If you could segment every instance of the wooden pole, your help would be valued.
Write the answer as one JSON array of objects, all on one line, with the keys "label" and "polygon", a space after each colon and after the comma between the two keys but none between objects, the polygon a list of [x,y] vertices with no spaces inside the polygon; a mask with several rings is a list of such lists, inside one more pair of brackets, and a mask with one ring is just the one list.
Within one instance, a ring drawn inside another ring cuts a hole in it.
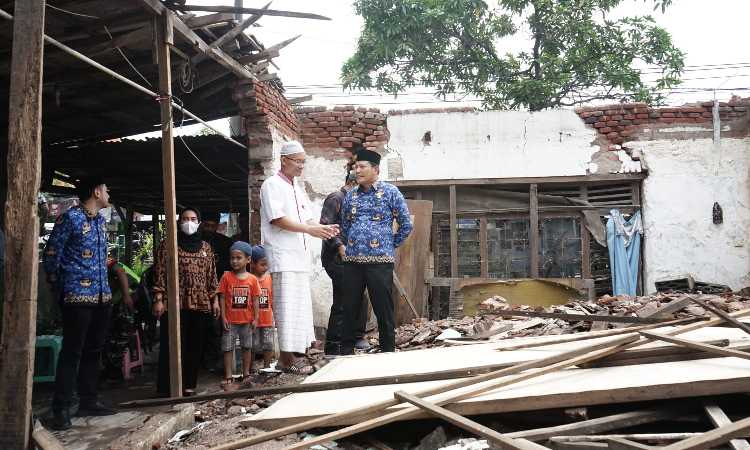
[{"label": "wooden pole", "polygon": [[730,348],[724,348],[715,346],[692,341],[686,339],[662,335],[662,334],[646,331],[640,331],[640,334],[649,339],[662,341],[694,349],[700,351],[709,352],[728,357],[736,357],[744,359],[750,359],[750,353],[742,351],[734,350]]},{"label": "wooden pole", "polygon": [[539,277],[540,244],[539,223],[538,196],[538,188],[537,184],[531,184],[529,192],[530,196],[529,213],[530,211],[529,234],[530,264],[530,275],[533,279]]},{"label": "wooden pole", "polygon": [[[705,403],[704,409],[710,420],[715,427],[719,427],[731,424],[732,422],[722,409],[716,403]],[[750,443],[745,439],[734,439],[729,441],[729,446],[734,450],[750,450]]]},{"label": "wooden pole", "polygon": [[750,429],[750,416],[737,422],[730,423],[694,437],[689,438],[661,448],[664,450],[690,450],[709,449],[739,437],[744,437]]},{"label": "wooden pole", "polygon": [[487,439],[503,449],[520,450],[543,450],[548,448],[522,438],[514,439],[509,438],[494,430],[449,410],[427,401],[421,398],[402,391],[398,391],[393,394],[400,401],[409,403],[460,428]]},{"label": "wooden pole", "polygon": [[164,14],[158,18],[158,38],[159,86],[161,99],[162,141],[162,159],[164,200],[166,231],[166,256],[168,285],[167,289],[168,309],[170,372],[170,397],[178,397],[182,395],[181,341],[180,330],[180,311],[177,258],[176,203],[174,149],[173,130],[173,123],[171,103],[171,78],[169,45],[173,43],[172,14]]},{"label": "wooden pole", "polygon": [[5,211],[5,267],[14,269],[4,271],[4,296],[2,332],[0,343],[0,449],[27,449],[31,435],[32,385],[36,327],[37,303],[38,238],[37,196],[41,179],[41,136],[43,49],[45,0],[28,0],[15,2],[9,97],[7,172],[8,189]]},{"label": "wooden pole", "polygon": [[457,204],[456,185],[449,185],[449,200],[450,216],[449,220],[450,226],[450,259],[451,277],[456,278],[459,276],[458,271],[458,246],[457,242],[458,238],[457,217]]}]

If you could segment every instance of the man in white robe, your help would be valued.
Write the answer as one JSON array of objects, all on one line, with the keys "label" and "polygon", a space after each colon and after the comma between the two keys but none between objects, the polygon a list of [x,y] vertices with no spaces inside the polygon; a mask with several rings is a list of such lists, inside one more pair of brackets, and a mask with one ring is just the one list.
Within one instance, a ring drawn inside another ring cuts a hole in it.
[{"label": "man in white robe", "polygon": [[309,200],[304,190],[295,184],[294,178],[301,176],[306,157],[304,149],[298,141],[291,141],[284,144],[281,150],[281,171],[264,181],[261,187],[261,237],[269,262],[269,268],[273,281],[273,305],[274,318],[278,331],[278,339],[281,354],[276,367],[287,372],[309,374],[314,370],[301,358],[314,340],[313,314],[310,285],[311,258],[310,254],[311,242],[307,235],[327,240],[339,233],[338,225],[321,225],[314,221]]}]

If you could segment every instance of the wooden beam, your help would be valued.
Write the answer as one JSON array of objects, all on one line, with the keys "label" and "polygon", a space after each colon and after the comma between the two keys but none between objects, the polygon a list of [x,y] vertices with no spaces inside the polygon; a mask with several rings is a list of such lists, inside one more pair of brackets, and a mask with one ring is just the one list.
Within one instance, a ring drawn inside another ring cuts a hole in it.
[{"label": "wooden beam", "polygon": [[520,431],[506,434],[507,437],[516,438],[523,438],[534,442],[546,440],[555,436],[561,436],[581,434],[593,434],[671,419],[678,417],[683,413],[675,410],[659,409],[645,410],[628,412],[567,424],[556,426]]},{"label": "wooden beam", "polygon": [[531,184],[529,190],[530,195],[529,214],[530,214],[529,229],[530,269],[530,276],[533,278],[539,278],[540,255],[539,254],[541,246],[540,245],[538,199],[538,184]]},{"label": "wooden beam", "polygon": [[301,103],[312,100],[314,96],[310,95],[306,95],[306,96],[297,97],[293,98],[289,98],[287,99],[288,103],[292,105]]},{"label": "wooden beam", "polygon": [[520,450],[542,450],[548,448],[521,438],[517,439],[511,439],[492,429],[435,404],[403,391],[396,391],[393,396],[403,402],[407,402],[429,413],[471,433],[487,439],[498,446],[503,449]]},{"label": "wooden beam", "polygon": [[456,206],[456,185],[450,185],[449,188],[450,226],[450,257],[451,277],[456,278],[459,276],[458,271],[458,247],[457,242],[458,236]]},{"label": "wooden beam", "polygon": [[750,334],[750,326],[733,318],[729,314],[709,303],[690,296],[686,297],[691,301],[695,303],[719,317],[723,319],[728,323],[733,326],[738,328],[749,334]]},{"label": "wooden beam", "polygon": [[614,450],[650,450],[655,447],[636,442],[623,438],[612,438],[608,440],[609,449]]},{"label": "wooden beam", "polygon": [[639,331],[640,334],[650,339],[658,340],[695,349],[700,351],[704,351],[713,353],[728,357],[736,357],[744,359],[750,359],[750,353],[731,349],[732,348],[724,348],[700,343],[677,337],[664,335],[659,333],[655,333],[650,331]]},{"label": "wooden beam", "polygon": [[612,316],[562,313],[552,313],[540,311],[510,310],[496,310],[492,311],[482,312],[481,315],[488,316],[516,317],[520,316],[527,317],[537,317],[558,319],[571,322],[583,321],[586,322],[606,322],[619,323],[642,324],[664,322],[664,319],[652,318],[645,318],[629,316]]},{"label": "wooden beam", "polygon": [[271,51],[265,50],[258,53],[239,57],[238,61],[243,64],[250,64],[258,62],[265,60],[269,60],[273,58],[278,57],[280,54],[278,50]]},{"label": "wooden beam", "polygon": [[565,176],[541,177],[520,177],[498,178],[454,179],[422,180],[396,180],[391,183],[399,187],[442,187],[452,185],[462,186],[477,185],[520,185],[537,184],[541,185],[578,183],[595,184],[604,184],[621,181],[634,181],[641,180],[647,176],[646,172],[636,174],[617,174],[595,175]]},{"label": "wooden beam", "polygon": [[182,21],[191,29],[196,29],[205,27],[221,23],[231,22],[235,20],[235,16],[233,14],[225,13],[217,13],[201,16],[194,16]]},{"label": "wooden beam", "polygon": [[178,397],[182,395],[182,382],[179,290],[177,251],[176,208],[175,169],[174,152],[173,123],[171,101],[171,90],[170,45],[173,39],[173,13],[165,13],[158,20],[157,44],[159,67],[159,93],[163,98],[160,102],[161,108],[163,189],[166,221],[166,234],[167,296],[169,336],[170,392],[171,397]]},{"label": "wooden beam", "polygon": [[34,367],[38,285],[38,241],[39,221],[37,215],[37,195],[41,180],[43,46],[45,15],[45,0],[15,1],[9,96],[7,157],[7,196],[4,213],[5,241],[4,299],[0,345],[0,449],[28,449],[31,432],[32,396],[32,380]]},{"label": "wooden beam", "polygon": [[[210,48],[215,49],[220,49],[225,45],[236,38],[246,29],[255,23],[264,15],[260,13],[251,16],[240,23],[221,36],[209,45]],[[195,65],[202,61],[208,57],[206,53],[195,55],[191,62]],[[267,10],[271,3],[269,1],[261,10]]]},{"label": "wooden beam", "polygon": [[[718,405],[714,403],[705,403],[704,409],[710,420],[715,427],[720,427],[728,425],[732,423],[730,419]],[[729,446],[734,450],[750,450],[750,443],[744,439],[733,439],[729,441]]]},{"label": "wooden beam", "polygon": [[331,20],[329,17],[316,14],[277,10],[226,6],[213,6],[191,5],[180,5],[175,8],[184,11],[197,11],[214,12],[238,14],[246,14],[274,16],[294,18],[299,18],[319,20]]},{"label": "wooden beam", "polygon": [[247,79],[256,80],[255,76],[238,62],[220,49],[212,48],[172,12],[168,9],[158,0],[140,0],[144,6],[157,15],[163,15],[170,16],[176,31],[198,51],[205,53],[212,59],[235,74],[242,79]]},{"label": "wooden beam", "polygon": [[393,282],[401,298],[403,298],[408,305],[415,317],[415,318],[419,318],[420,316],[406,292],[394,270],[393,277]]},{"label": "wooden beam", "polygon": [[488,277],[488,262],[489,264],[488,255],[488,241],[487,218],[488,217],[484,216],[479,218],[480,224],[479,234],[480,254],[480,273],[481,277]]},{"label": "wooden beam", "polygon": [[712,448],[729,441],[737,437],[744,437],[750,429],[750,416],[739,421],[728,424],[694,437],[689,438],[661,448],[664,450],[695,450]]}]

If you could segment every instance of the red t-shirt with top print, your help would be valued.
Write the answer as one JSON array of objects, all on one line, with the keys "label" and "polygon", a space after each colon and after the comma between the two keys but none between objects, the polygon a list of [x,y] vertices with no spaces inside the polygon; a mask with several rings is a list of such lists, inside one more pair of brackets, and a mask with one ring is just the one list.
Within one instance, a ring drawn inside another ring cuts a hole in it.
[{"label": "red t-shirt with top print", "polygon": [[260,293],[258,297],[259,313],[259,318],[256,327],[272,327],[274,323],[273,319],[272,304],[272,277],[267,273],[259,279]]},{"label": "red t-shirt with top print", "polygon": [[225,314],[228,322],[235,324],[244,324],[253,322],[253,306],[252,297],[260,295],[261,290],[257,278],[253,275],[248,273],[248,277],[244,279],[240,279],[232,272],[226,271],[222,277],[219,286],[219,293],[223,295],[223,299],[225,307]]}]

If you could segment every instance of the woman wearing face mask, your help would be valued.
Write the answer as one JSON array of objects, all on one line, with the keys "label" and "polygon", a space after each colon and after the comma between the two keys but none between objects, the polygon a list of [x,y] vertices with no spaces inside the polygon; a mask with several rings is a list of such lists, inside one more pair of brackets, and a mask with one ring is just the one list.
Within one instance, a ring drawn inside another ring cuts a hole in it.
[{"label": "woman wearing face mask", "polygon": [[[214,254],[209,244],[203,241],[198,230],[200,223],[200,212],[193,208],[186,208],[180,212],[177,237],[178,243],[178,272],[180,315],[183,394],[187,396],[194,395],[199,367],[202,360],[207,330],[211,325],[212,319],[218,316],[220,310],[216,293],[218,285],[216,274]],[[169,374],[169,338],[165,296],[170,294],[167,291],[167,272],[166,243],[164,239],[157,250],[154,275],[155,279],[153,313],[160,321],[160,348],[157,390],[160,395],[166,396],[170,395]]]}]

